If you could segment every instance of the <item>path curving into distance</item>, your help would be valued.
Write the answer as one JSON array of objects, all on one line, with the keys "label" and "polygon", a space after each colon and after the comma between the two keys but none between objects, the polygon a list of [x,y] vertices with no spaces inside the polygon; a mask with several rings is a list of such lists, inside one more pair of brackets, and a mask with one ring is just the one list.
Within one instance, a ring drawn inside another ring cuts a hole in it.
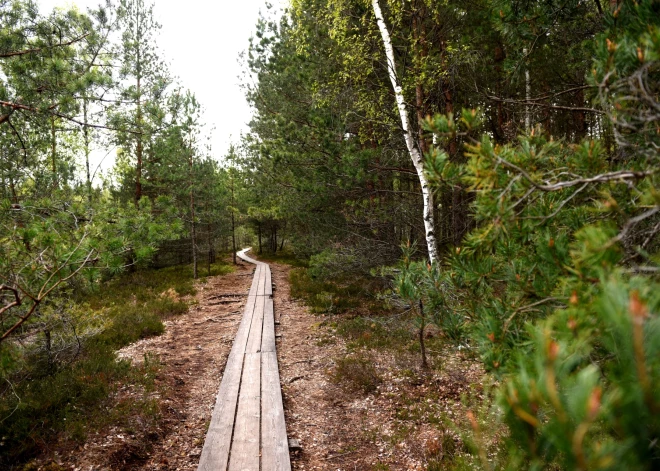
[{"label": "path curving into distance", "polygon": [[256,265],[252,284],[248,294],[243,317],[226,364],[197,471],[287,471],[291,469],[276,351],[274,312],[271,273],[269,265],[250,258],[246,254],[249,248],[236,253],[242,260]]}]

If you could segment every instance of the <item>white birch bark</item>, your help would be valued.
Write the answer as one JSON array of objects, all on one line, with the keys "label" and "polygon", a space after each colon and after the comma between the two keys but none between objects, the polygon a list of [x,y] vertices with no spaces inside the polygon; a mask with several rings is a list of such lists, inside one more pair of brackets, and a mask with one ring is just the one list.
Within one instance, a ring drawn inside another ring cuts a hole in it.
[{"label": "white birch bark", "polygon": [[382,38],[386,54],[388,72],[395,95],[407,148],[420,182],[424,205],[423,216],[426,240],[430,262],[433,263],[437,261],[437,248],[434,227],[434,214],[433,195],[423,170],[424,164],[422,155],[413,138],[406,105],[396,72],[392,42],[381,11],[378,0],[372,0],[373,9]]}]

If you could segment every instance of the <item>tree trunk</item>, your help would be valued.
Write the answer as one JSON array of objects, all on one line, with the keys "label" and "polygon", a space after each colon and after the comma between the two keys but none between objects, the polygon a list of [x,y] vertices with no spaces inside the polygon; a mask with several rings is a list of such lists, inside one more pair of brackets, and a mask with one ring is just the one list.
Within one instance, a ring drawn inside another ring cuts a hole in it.
[{"label": "tree trunk", "polygon": [[139,133],[137,136],[136,157],[137,161],[136,166],[136,177],[135,200],[135,205],[139,207],[139,201],[142,196],[142,185],[141,181],[142,175],[142,166],[143,164],[142,159],[143,155],[142,132],[141,97],[140,95],[141,91],[141,82],[140,77],[138,74],[137,83],[137,113],[136,120]]},{"label": "tree trunk", "polygon": [[231,188],[231,219],[232,241],[232,246],[233,262],[235,266],[237,263],[236,253],[237,247],[236,249],[235,228],[235,218],[234,209],[235,211],[234,204],[235,204],[234,199],[234,180],[233,169],[229,169],[232,171],[231,176],[230,182]]},{"label": "tree trunk", "polygon": [[198,271],[196,241],[196,228],[195,215],[194,196],[193,187],[194,183],[193,172],[193,156],[192,145],[190,150],[189,165],[189,172],[190,186],[189,193],[190,201],[191,223],[191,238],[192,248],[193,270],[193,278],[196,279],[198,278]]},{"label": "tree trunk", "polygon": [[274,225],[273,232],[273,253],[275,254],[277,251],[277,225]]},{"label": "tree trunk", "polygon": [[423,199],[423,217],[429,260],[434,264],[437,260],[437,248],[434,224],[434,212],[433,195],[424,172],[424,163],[422,154],[415,144],[411,130],[407,108],[401,87],[399,83],[396,71],[392,43],[379,5],[378,0],[372,0],[373,9],[381,35],[386,54],[389,77],[393,88],[402,125],[405,142],[420,183]]},{"label": "tree trunk", "polygon": [[[587,130],[586,119],[586,115],[584,111],[574,111],[575,127],[575,134],[576,138],[575,141],[578,142],[586,136]],[[577,91],[576,100],[579,107],[584,107],[584,91],[582,90]]]},{"label": "tree trunk", "polygon": [[83,101],[83,114],[84,124],[83,128],[84,150],[85,154],[86,174],[86,178],[87,196],[89,204],[91,205],[92,199],[92,189],[89,156],[90,158],[90,143],[88,123],[87,105],[88,105],[86,97]]},{"label": "tree trunk", "polygon": [[529,67],[527,65],[527,60],[528,48],[523,48],[523,54],[525,58],[525,94],[526,98],[525,115],[525,128],[526,132],[529,132],[531,127],[531,108],[529,104],[531,100],[531,87]]},{"label": "tree trunk", "polygon": [[59,187],[58,180],[57,168],[56,151],[56,137],[55,116],[51,114],[51,160],[53,180],[53,188],[56,189]]},{"label": "tree trunk", "polygon": [[259,252],[257,253],[262,254],[262,239],[261,224],[262,223],[258,222],[258,234]]},{"label": "tree trunk", "polygon": [[208,248],[207,271],[207,275],[210,276],[211,272],[211,264],[215,262],[214,242],[212,232],[211,225],[209,222],[207,225],[207,238]]}]

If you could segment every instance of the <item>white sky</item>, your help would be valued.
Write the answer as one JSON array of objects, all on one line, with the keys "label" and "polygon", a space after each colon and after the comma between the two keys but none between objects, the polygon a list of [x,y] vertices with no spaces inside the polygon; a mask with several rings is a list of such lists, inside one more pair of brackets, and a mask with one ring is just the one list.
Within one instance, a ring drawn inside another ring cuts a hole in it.
[{"label": "white sky", "polygon": [[[163,57],[169,64],[172,75],[178,77],[182,85],[194,92],[204,109],[203,119],[209,131],[214,126],[211,140],[213,154],[216,160],[221,160],[232,142],[237,143],[241,133],[246,131],[250,115],[250,109],[239,86],[242,69],[238,61],[240,52],[248,50],[249,39],[254,33],[260,11],[266,12],[266,0],[243,0],[239,1],[221,0],[212,1],[204,0],[153,0],[156,19],[162,26],[157,44]],[[82,12],[103,2],[99,0],[37,0],[41,12],[45,14],[54,8],[76,4]],[[288,0],[269,0],[275,9],[280,10],[288,4]],[[111,154],[101,166],[105,169],[112,167]]]}]

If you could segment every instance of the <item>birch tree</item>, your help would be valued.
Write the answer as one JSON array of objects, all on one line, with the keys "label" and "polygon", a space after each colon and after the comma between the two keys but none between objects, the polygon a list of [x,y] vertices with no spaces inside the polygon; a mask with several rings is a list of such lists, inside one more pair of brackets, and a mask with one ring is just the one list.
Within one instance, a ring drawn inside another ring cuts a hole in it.
[{"label": "birch tree", "polygon": [[388,74],[393,88],[403,131],[403,135],[409,154],[418,176],[422,192],[423,202],[423,217],[429,260],[434,264],[437,260],[437,248],[434,224],[434,213],[433,194],[430,188],[429,183],[424,173],[424,163],[423,156],[413,137],[408,111],[399,79],[397,74],[392,43],[378,0],[372,0],[372,5],[381,36],[387,59]]}]

